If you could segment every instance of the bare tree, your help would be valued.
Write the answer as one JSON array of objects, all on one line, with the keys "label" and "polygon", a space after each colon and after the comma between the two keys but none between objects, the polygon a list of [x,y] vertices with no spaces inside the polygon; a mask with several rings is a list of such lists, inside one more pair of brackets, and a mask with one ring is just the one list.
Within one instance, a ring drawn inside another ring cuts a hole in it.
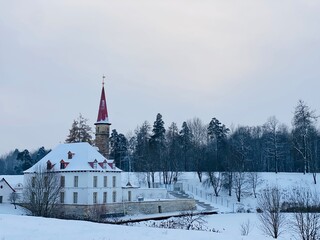
[{"label": "bare tree", "polygon": [[262,182],[260,175],[258,172],[249,172],[247,175],[247,180],[248,184],[252,189],[254,197],[256,198],[257,196],[256,192],[257,186],[259,186]]},{"label": "bare tree", "polygon": [[248,189],[247,173],[240,171],[236,172],[235,171],[233,178],[233,188],[238,202],[242,201],[241,200],[242,194],[243,196],[244,191]]},{"label": "bare tree", "polygon": [[264,125],[263,127],[265,136],[265,155],[268,161],[267,168],[268,172],[269,171],[270,161],[268,160],[271,160],[275,173],[278,173],[279,169],[279,163],[282,158],[283,158],[284,152],[283,142],[281,142],[280,133],[281,126],[275,116],[271,116]]},{"label": "bare tree", "polygon": [[242,236],[247,236],[251,230],[252,229],[251,224],[249,219],[246,220],[248,221],[246,221],[242,223],[241,223],[240,227],[240,231]]},{"label": "bare tree", "polygon": [[204,185],[208,187],[212,187],[214,191],[215,196],[219,196],[219,193],[222,187],[222,174],[220,172],[214,173],[216,172],[206,172],[207,179],[203,182]]},{"label": "bare tree", "polygon": [[16,204],[17,202],[20,198],[19,194],[15,191],[11,193],[9,197],[10,203],[11,201],[12,205],[13,203],[16,210]]},{"label": "bare tree", "polygon": [[261,211],[258,215],[258,217],[261,223],[261,228],[265,234],[272,237],[276,239],[280,236],[284,229],[285,223],[285,217],[283,212],[281,212],[281,207],[282,203],[281,198],[281,193],[280,189],[276,186],[272,187],[269,187],[263,190],[261,194],[258,198],[258,206]]},{"label": "bare tree", "polygon": [[26,184],[24,190],[24,200],[27,205],[28,209],[36,216],[50,217],[54,215],[54,210],[57,206],[60,194],[62,188],[60,182],[60,176],[57,172],[52,172],[40,166],[36,170],[35,172],[27,175]]},{"label": "bare tree", "polygon": [[202,120],[196,117],[192,119],[187,121],[187,124],[192,134],[192,141],[193,151],[192,151],[194,162],[194,169],[195,167],[200,182],[202,182],[203,171],[205,168],[204,164],[205,154],[205,147],[207,143],[207,129],[208,125],[203,124]]},{"label": "bare tree", "polygon": [[291,202],[291,210],[293,210],[293,216],[292,225],[299,237],[299,239],[306,240],[315,240],[319,239],[320,220],[319,205],[319,199],[316,192],[312,192],[309,188],[299,188],[292,191]]},{"label": "bare tree", "polygon": [[314,138],[316,132],[315,127],[315,123],[318,117],[315,113],[315,111],[310,109],[310,107],[306,105],[307,104],[300,99],[295,109],[294,115],[292,123],[293,125],[292,135],[293,139],[294,148],[302,159],[303,163],[303,170],[304,174],[310,172],[310,164],[312,164],[313,143],[315,136]]},{"label": "bare tree", "polygon": [[206,222],[204,218],[204,215],[197,213],[192,212],[194,211],[190,211],[186,213],[185,213],[183,217],[182,216],[181,221],[183,228],[183,229],[190,230],[201,230],[203,226]]}]

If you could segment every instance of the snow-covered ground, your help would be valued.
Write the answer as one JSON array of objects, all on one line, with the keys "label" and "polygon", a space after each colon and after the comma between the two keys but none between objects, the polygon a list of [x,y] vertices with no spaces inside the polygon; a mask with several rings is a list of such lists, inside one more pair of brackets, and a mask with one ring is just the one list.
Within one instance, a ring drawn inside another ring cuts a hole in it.
[{"label": "snow-covered ground", "polygon": [[[145,240],[149,239],[158,240],[174,240],[180,239],[187,240],[191,239],[212,240],[264,240],[273,238],[265,236],[259,227],[260,223],[257,218],[257,213],[232,213],[234,208],[233,204],[236,203],[234,196],[228,197],[225,192],[221,192],[221,197],[212,201],[211,196],[206,194],[212,190],[204,188],[197,179],[195,174],[191,173],[187,173],[180,176],[181,181],[194,187],[193,192],[194,197],[212,204],[213,207],[219,208],[222,213],[208,216],[205,219],[208,228],[216,230],[215,232],[195,231],[164,229],[160,229],[147,227],[142,223],[133,227],[94,223],[82,221],[52,219],[46,218],[26,216],[21,215],[26,213],[20,208],[16,209],[10,204],[0,204],[0,240],[16,240],[21,239],[44,240],[49,239],[108,240]],[[258,191],[262,189],[267,185],[272,185],[276,184],[280,187],[288,190],[294,187],[308,185],[312,188],[315,188],[311,175],[304,175],[300,173],[264,173],[260,175],[263,182],[259,187]],[[256,200],[252,196],[248,195],[241,200],[244,207],[250,205],[250,209],[255,209]],[[251,230],[247,236],[241,236],[241,224],[250,221]],[[279,239],[285,240],[294,239],[292,229],[288,227],[287,229]],[[134,181],[134,176],[130,176],[130,181]],[[291,214],[286,214],[288,219]],[[315,186],[318,190],[318,185]],[[223,198],[223,203],[220,199]]]}]

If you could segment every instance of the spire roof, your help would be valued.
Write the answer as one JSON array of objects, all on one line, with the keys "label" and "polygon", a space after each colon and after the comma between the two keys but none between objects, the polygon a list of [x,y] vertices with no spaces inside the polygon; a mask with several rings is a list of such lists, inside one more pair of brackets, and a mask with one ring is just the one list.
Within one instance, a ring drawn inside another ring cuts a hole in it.
[{"label": "spire roof", "polygon": [[[104,80],[103,82],[102,90],[101,94],[100,103],[99,107],[97,120],[96,124],[112,124],[109,122],[108,115],[107,106],[105,93],[104,86]],[[104,76],[103,79],[105,78]]]}]

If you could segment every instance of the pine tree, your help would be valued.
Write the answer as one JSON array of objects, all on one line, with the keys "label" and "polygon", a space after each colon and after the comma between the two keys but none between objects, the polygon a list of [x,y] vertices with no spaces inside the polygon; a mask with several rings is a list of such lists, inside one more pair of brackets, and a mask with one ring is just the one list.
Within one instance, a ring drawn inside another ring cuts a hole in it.
[{"label": "pine tree", "polygon": [[32,166],[33,164],[33,160],[30,155],[29,151],[26,149],[23,151],[18,153],[17,158],[17,160],[20,160],[20,164],[17,166],[15,166],[15,170],[17,174],[22,174],[22,172],[26,170]]},{"label": "pine tree", "polygon": [[183,122],[181,131],[179,132],[180,144],[182,152],[183,163],[183,167],[184,171],[190,171],[190,153],[192,145],[192,134],[186,122]]},{"label": "pine tree", "polygon": [[154,183],[155,179],[154,178],[154,173],[157,171],[165,171],[166,166],[165,157],[164,159],[165,153],[165,134],[164,121],[162,120],[162,116],[159,112],[156,117],[156,119],[153,125],[152,133],[150,140],[150,147],[152,155],[152,160],[150,172],[151,172],[152,183]]},{"label": "pine tree", "polygon": [[213,162],[212,167],[218,168],[220,170],[222,162],[223,162],[223,154],[225,154],[227,143],[227,136],[230,130],[216,118],[212,118],[212,119],[209,124],[207,131],[209,132],[207,132],[209,139],[209,153],[214,156],[213,157]]},{"label": "pine tree", "polygon": [[80,114],[78,119],[73,121],[73,123],[71,128],[69,131],[69,135],[67,136],[66,143],[85,142],[89,142],[87,143],[92,144],[92,132],[91,128],[87,123],[88,119],[85,118]]},{"label": "pine tree", "polygon": [[115,160],[117,167],[118,165],[121,169],[125,170],[128,170],[128,163],[125,169],[123,169],[123,167],[124,165],[122,163],[123,159],[127,156],[128,152],[128,141],[124,135],[120,133],[121,134],[118,134],[116,129],[113,129],[111,135],[110,139],[111,151],[110,156]]}]

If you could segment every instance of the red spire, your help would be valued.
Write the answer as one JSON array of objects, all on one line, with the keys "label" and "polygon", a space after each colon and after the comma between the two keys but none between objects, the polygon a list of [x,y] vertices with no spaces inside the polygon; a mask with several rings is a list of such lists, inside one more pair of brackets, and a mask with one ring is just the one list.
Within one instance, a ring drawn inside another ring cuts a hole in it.
[{"label": "red spire", "polygon": [[98,114],[98,116],[96,124],[102,123],[107,124],[112,124],[109,122],[108,115],[106,100],[104,86],[104,80],[105,76],[103,76],[103,83],[102,90],[101,94],[100,103]]}]

